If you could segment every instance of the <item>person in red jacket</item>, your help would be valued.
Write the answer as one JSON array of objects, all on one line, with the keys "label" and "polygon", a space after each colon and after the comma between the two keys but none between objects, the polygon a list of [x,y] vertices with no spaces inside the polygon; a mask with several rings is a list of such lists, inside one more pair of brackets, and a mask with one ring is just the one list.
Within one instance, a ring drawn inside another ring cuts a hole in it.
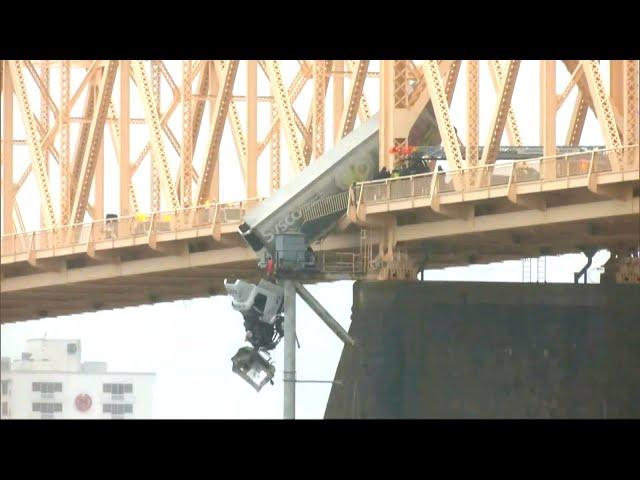
[{"label": "person in red jacket", "polygon": [[266,272],[268,276],[272,276],[274,272],[274,267],[275,267],[273,258],[270,257],[267,261],[266,268]]}]

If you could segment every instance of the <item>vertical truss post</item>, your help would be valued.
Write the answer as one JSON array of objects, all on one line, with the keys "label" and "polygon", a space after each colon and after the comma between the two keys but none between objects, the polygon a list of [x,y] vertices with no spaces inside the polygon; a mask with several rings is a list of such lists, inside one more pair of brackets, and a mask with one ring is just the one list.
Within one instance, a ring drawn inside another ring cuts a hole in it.
[{"label": "vertical truss post", "polygon": [[[405,60],[394,60],[393,63],[393,111],[393,139],[390,146],[406,145],[408,141],[408,132],[400,132],[397,116],[400,117],[400,112],[405,110],[409,105],[409,61]],[[391,171],[394,166],[395,157],[390,154],[391,166],[388,170]]]},{"label": "vertical truss post", "polygon": [[467,135],[466,158],[468,166],[472,167],[478,164],[479,115],[479,60],[467,60],[467,67]]},{"label": "vertical truss post", "polygon": [[191,203],[192,177],[191,178],[192,165],[193,147],[192,143],[193,139],[192,122],[192,96],[191,92],[192,84],[192,62],[185,59],[182,63],[182,114],[183,118],[182,133],[181,158],[181,193],[182,199],[181,203],[183,207],[189,207]]},{"label": "vertical truss post", "polygon": [[317,160],[324,152],[325,122],[325,108],[326,84],[327,80],[326,61],[322,60],[315,60],[313,68],[313,89],[312,122],[313,158]]},{"label": "vertical truss post", "polygon": [[[49,60],[45,60],[41,62],[40,71],[40,77],[41,81],[40,85],[41,89],[40,96],[40,122],[45,135],[48,133],[50,124],[49,117],[49,105],[47,95],[49,95],[50,87],[50,73]],[[43,151],[48,169],[49,155],[47,150]]]},{"label": "vertical truss post", "polygon": [[198,92],[197,90],[198,97],[194,103],[193,110],[192,131],[193,129],[192,150],[194,152],[197,145],[197,141],[204,111],[206,102],[203,97],[207,95],[209,91],[209,80],[212,67],[211,62],[207,60],[203,60],[204,64],[198,86]]},{"label": "vertical truss post", "polygon": [[394,157],[389,151],[394,144],[394,114],[395,110],[394,65],[394,60],[380,60],[380,117],[379,140],[379,168],[385,167],[390,171],[393,169]]},{"label": "vertical truss post", "polygon": [[[624,116],[623,121],[624,125],[623,132],[623,142],[625,146],[638,145],[639,138],[639,60],[624,60],[624,89],[623,108]],[[639,150],[637,146],[635,149],[628,149],[627,164],[631,166],[638,161]]]},{"label": "vertical truss post", "polygon": [[[106,124],[106,114],[105,116],[105,123],[103,123],[100,134],[100,138],[97,144],[97,150],[95,163],[94,186],[94,203],[93,208],[94,212],[93,219],[98,220],[104,219],[104,131]],[[109,94],[108,104],[112,104],[110,98],[111,94]],[[116,66],[114,69],[117,71],[117,66],[118,62],[115,62]],[[114,74],[114,82],[115,80],[115,72]]]},{"label": "vertical truss post", "polygon": [[613,108],[619,112],[624,112],[624,60],[610,60],[609,65],[610,76],[609,79],[609,95]]},{"label": "vertical truss post", "polygon": [[[271,141],[270,152],[270,192],[272,193],[278,190],[280,187],[280,127],[276,126],[276,131]],[[270,104],[271,118],[273,124],[277,117],[277,110],[273,102]],[[272,88],[272,96],[273,94],[273,86]]]},{"label": "vertical truss post", "polygon": [[[40,77],[41,81],[39,85],[41,89],[40,94],[40,123],[42,132],[41,137],[43,141],[49,130],[49,108],[47,95],[49,94],[50,86],[50,77],[49,60],[45,60],[41,62],[40,71]],[[47,176],[49,176],[50,159],[49,150],[41,146],[44,158],[44,163]],[[40,220],[40,224],[41,228],[45,228],[46,224],[43,213],[41,211]],[[32,70],[36,75],[37,79],[37,74],[35,69]],[[41,140],[41,145],[44,144]]]},{"label": "vertical truss post", "polygon": [[[215,201],[219,201],[219,194],[220,178],[219,179],[220,168],[219,163],[216,160],[209,189],[209,199]],[[209,94],[215,96],[216,100],[220,90],[220,83],[216,71],[216,65],[214,61],[209,61]],[[215,104],[215,100],[210,103],[210,113],[209,124],[213,125],[216,120]]]},{"label": "vertical truss post", "polygon": [[16,231],[13,220],[13,207],[15,200],[15,187],[13,179],[13,88],[10,70],[8,63],[10,62],[0,60],[3,66],[2,71],[2,101],[3,107],[2,130],[2,163],[3,167],[2,188],[2,200],[3,218],[2,233],[7,234],[13,233]]},{"label": "vertical truss post", "polygon": [[60,223],[66,226],[69,222],[71,204],[70,191],[70,176],[71,172],[70,159],[70,115],[69,108],[71,71],[69,60],[61,60],[60,77],[61,101],[59,115],[60,131]]},{"label": "vertical truss post", "polygon": [[[618,131],[613,109],[608,97],[600,72],[598,62],[594,60],[583,61],[583,66],[586,79],[596,115],[600,125],[607,149],[615,149],[618,151],[622,145]],[[616,165],[612,165],[612,168],[622,169],[622,155],[615,155],[617,159]]]},{"label": "vertical truss post", "polygon": [[247,65],[247,96],[246,100],[247,114],[247,165],[246,192],[247,198],[252,199],[257,197],[257,129],[258,115],[257,108],[258,104],[257,95],[257,60],[248,60]]},{"label": "vertical truss post", "polygon": [[334,60],[332,68],[333,70],[333,120],[332,127],[334,134],[334,145],[339,139],[339,127],[342,116],[344,105],[344,74],[341,72],[344,72],[345,64],[344,60]]},{"label": "vertical truss post", "polygon": [[554,156],[556,153],[556,105],[557,101],[556,92],[556,65],[554,60],[540,60],[540,117],[540,143],[543,147],[543,156]]},{"label": "vertical truss post", "polygon": [[[557,107],[556,84],[556,64],[554,60],[540,60],[540,142],[543,147],[543,156],[548,157],[552,157],[556,155],[556,117]],[[552,179],[556,177],[556,163],[554,159],[546,159],[544,166],[543,178],[548,179]]]},{"label": "vertical truss post", "polygon": [[409,103],[409,90],[408,86],[409,74],[408,60],[394,60],[394,90],[395,106],[399,108],[406,108]]},{"label": "vertical truss post", "polygon": [[[159,177],[159,173],[156,164],[153,160],[155,154],[152,150],[152,160],[150,163],[150,174],[151,186],[150,190],[151,196],[151,210],[155,212],[159,211],[161,207],[161,201]],[[152,85],[153,103],[158,115],[160,115],[161,103],[161,74],[159,62],[158,60],[151,60],[151,71]]]},{"label": "vertical truss post", "polygon": [[120,63],[120,106],[119,127],[120,137],[119,160],[120,202],[119,200],[120,216],[126,216],[132,214],[131,208],[135,200],[135,195],[130,170],[131,170],[130,163],[130,64],[128,60],[122,60]]}]

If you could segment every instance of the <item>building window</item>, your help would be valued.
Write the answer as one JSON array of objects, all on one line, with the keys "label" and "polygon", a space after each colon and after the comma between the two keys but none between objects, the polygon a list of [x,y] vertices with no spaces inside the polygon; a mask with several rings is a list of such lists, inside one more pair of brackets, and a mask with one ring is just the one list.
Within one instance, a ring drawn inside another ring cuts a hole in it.
[{"label": "building window", "polygon": [[67,343],[67,350],[68,354],[76,354],[78,349],[78,348],[77,344],[73,343],[69,343],[68,345]]},{"label": "building window", "polygon": [[3,380],[2,382],[1,380],[2,395],[7,395],[9,391],[9,380]]},{"label": "building window", "polygon": [[51,413],[62,412],[62,403],[54,403],[36,402],[32,404],[32,412]]},{"label": "building window", "polygon": [[8,402],[2,402],[2,417],[4,417],[8,416]]},{"label": "building window", "polygon": [[103,393],[109,393],[114,394],[121,395],[125,393],[133,393],[133,385],[129,383],[127,384],[103,384]]},{"label": "building window", "polygon": [[133,404],[103,404],[103,413],[109,413],[117,415],[128,414],[133,414]]},{"label": "building window", "polygon": [[32,382],[32,391],[34,392],[49,393],[62,392],[62,383],[58,382]]}]

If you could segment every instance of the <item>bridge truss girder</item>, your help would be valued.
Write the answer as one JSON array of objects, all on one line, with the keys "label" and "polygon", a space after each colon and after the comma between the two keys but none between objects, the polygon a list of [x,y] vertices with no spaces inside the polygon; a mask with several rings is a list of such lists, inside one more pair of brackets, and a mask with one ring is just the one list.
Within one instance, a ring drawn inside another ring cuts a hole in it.
[{"label": "bridge truss girder", "polygon": [[[2,234],[37,229],[42,221],[46,227],[84,221],[104,214],[104,205],[117,205],[116,215],[125,216],[159,207],[170,210],[220,199],[220,182],[225,182],[225,172],[219,173],[219,158],[237,165],[245,183],[244,195],[248,198],[278,188],[285,168],[294,175],[326,150],[380,107],[380,164],[392,168],[395,158],[388,153],[391,146],[408,142],[410,131],[427,108],[433,108],[440,131],[436,132],[449,156],[449,168],[493,162],[493,148],[484,149],[482,158],[478,158],[478,140],[488,138],[492,147],[500,146],[504,130],[509,144],[518,145],[528,133],[517,122],[519,96],[533,93],[517,90],[518,60],[469,62],[456,61],[370,60],[257,61],[251,65],[246,61],[207,60],[183,62],[95,61],[2,61]],[[587,60],[562,60],[571,77],[568,83],[554,87],[555,61],[541,67],[542,142],[546,152],[553,152],[557,130],[557,111],[574,91],[578,92],[564,144],[578,145],[588,110],[594,111],[607,146],[614,147],[638,144],[638,60],[610,61],[610,84],[607,90],[602,62]],[[479,132],[479,72],[487,68],[498,95],[488,132]],[[460,141],[449,111],[453,98],[467,95],[465,144]],[[42,215],[34,220],[27,213],[34,202],[41,205]],[[268,162],[268,181],[258,178],[261,163]],[[265,123],[260,105],[270,106],[272,113]],[[115,167],[115,189],[104,183]],[[225,136],[233,141],[234,150],[223,149]],[[104,129],[110,131],[111,145],[104,142]],[[150,160],[154,170],[139,168]],[[110,202],[111,195],[118,195],[118,201]],[[458,73],[468,78],[460,83]]]}]

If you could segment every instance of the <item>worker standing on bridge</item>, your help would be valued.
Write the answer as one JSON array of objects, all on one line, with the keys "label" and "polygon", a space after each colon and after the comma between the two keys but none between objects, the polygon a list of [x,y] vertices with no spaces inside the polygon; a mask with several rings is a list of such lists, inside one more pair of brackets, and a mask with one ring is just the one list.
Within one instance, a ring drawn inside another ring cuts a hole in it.
[{"label": "worker standing on bridge", "polygon": [[428,157],[428,155],[426,155],[422,158],[425,158],[428,171],[429,172],[435,172],[436,168],[436,160]]},{"label": "worker standing on bridge", "polygon": [[372,179],[376,180],[388,178],[390,177],[390,175],[386,167],[384,165],[378,174]]},{"label": "worker standing on bridge", "polygon": [[271,276],[274,274],[274,270],[275,266],[274,261],[272,257],[269,257],[266,264],[266,272],[267,276]]}]

